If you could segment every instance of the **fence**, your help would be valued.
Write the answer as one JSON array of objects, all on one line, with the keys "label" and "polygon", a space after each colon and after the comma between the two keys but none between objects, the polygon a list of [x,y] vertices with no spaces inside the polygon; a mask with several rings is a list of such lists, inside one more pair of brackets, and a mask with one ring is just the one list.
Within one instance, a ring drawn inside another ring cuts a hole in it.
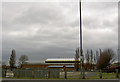
[{"label": "fence", "polygon": [[[79,71],[72,71],[66,70],[66,73],[65,71],[61,71],[57,69],[52,70],[54,69],[48,69],[50,70],[46,69],[42,70],[44,69],[14,69],[13,72],[15,78],[45,78],[45,79],[49,78],[53,78],[68,79],[80,79],[81,77],[81,72]],[[118,79],[116,77],[116,73],[114,72],[109,73],[105,72],[93,71],[85,71],[85,79],[100,79],[100,73],[102,75],[102,79]],[[6,77],[6,75],[9,71],[9,75],[11,72],[8,70],[7,72],[6,69],[3,69],[2,72],[2,77]],[[119,75],[120,77],[120,72]]]},{"label": "fence", "polygon": [[2,69],[2,77],[5,77],[6,75],[6,69]]},{"label": "fence", "polygon": [[[59,78],[60,74],[60,71],[58,70],[50,70],[52,69],[48,70],[46,68],[46,70],[32,69],[14,69],[13,71],[14,77],[19,78]],[[5,77],[6,73],[5,74],[6,70],[4,68],[2,71],[2,77]],[[7,72],[9,72],[8,70]]]},{"label": "fence", "polygon": [[[99,71],[85,71],[85,75],[84,75],[85,76],[85,79],[100,79],[100,76],[102,76],[102,78],[101,79],[117,79],[117,77],[116,77],[116,72],[110,72],[110,73],[107,73],[107,72],[99,72]],[[65,79],[66,78],[66,79],[81,79],[81,71],[68,71],[68,70],[66,70],[66,74],[65,73],[64,71],[62,71],[60,72],[60,78]],[[119,76],[120,76],[120,73],[119,73]],[[66,75],[66,76],[65,76]]]}]

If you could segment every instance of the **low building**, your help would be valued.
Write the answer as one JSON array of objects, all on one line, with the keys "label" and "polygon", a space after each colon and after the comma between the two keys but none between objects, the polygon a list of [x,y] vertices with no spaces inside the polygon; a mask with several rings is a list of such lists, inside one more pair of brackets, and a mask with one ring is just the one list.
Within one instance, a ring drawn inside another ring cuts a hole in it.
[{"label": "low building", "polygon": [[[75,58],[49,58],[45,60],[45,63],[56,63],[69,64],[74,64],[75,62]],[[79,59],[79,61],[80,61],[80,60]]]},{"label": "low building", "polygon": [[[75,58],[49,58],[45,60],[45,63],[50,64],[55,64],[53,65],[48,66],[49,69],[63,69],[64,64],[65,65],[67,70],[74,70],[76,68],[74,66],[75,62]],[[58,64],[63,64],[61,66]],[[79,61],[80,63],[80,60]]]},{"label": "low building", "polygon": [[48,69],[46,68],[50,65],[43,63],[26,63],[28,64],[23,64],[22,63],[21,68],[28,68],[26,69],[33,68],[37,68],[44,69]]},{"label": "low building", "polygon": [[67,70],[74,70],[74,66],[75,60],[74,58],[49,58],[45,60],[45,63],[30,63],[22,64],[21,67],[23,68],[27,68],[27,69],[32,68],[36,69],[34,68],[45,69],[58,69],[63,70],[63,66],[65,65]]}]

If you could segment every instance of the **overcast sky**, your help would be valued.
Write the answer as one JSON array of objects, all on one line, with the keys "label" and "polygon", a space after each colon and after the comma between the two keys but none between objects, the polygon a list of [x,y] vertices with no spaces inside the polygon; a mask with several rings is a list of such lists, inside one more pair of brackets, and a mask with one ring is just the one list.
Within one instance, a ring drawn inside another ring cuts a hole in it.
[{"label": "overcast sky", "polygon": [[[3,21],[2,40],[2,52],[3,60],[9,60],[9,59],[12,49],[15,49],[16,53],[17,59],[21,56],[20,55],[24,54],[28,55],[29,59],[29,61],[40,61],[50,57],[74,57],[75,55],[75,49],[80,46],[79,45],[79,10],[78,3],[76,2],[46,2],[38,2],[40,3],[32,2],[4,2],[2,8],[2,12],[3,16],[2,21]],[[83,38],[83,47],[86,51],[86,49],[91,49],[95,50],[109,48],[117,49],[118,47],[118,3],[116,2],[86,2],[82,3],[82,8]]]}]

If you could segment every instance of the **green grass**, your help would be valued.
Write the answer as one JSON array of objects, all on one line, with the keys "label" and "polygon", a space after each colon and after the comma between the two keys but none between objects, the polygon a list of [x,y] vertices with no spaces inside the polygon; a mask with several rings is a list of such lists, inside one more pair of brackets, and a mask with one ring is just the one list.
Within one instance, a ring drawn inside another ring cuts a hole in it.
[{"label": "green grass", "polygon": [[[117,79],[119,78],[116,78],[116,74],[114,73],[102,73],[102,79]],[[99,78],[99,74],[98,72],[96,76],[91,76],[85,78],[87,79],[101,79]],[[119,75],[120,77],[120,72]]]},{"label": "green grass", "polygon": [[114,73],[102,73],[103,80],[104,79],[116,79],[116,74]]}]

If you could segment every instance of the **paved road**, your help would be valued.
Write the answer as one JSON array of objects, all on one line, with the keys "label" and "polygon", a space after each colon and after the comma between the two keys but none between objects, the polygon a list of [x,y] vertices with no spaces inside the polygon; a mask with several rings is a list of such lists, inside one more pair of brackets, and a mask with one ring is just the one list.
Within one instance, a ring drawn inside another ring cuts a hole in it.
[{"label": "paved road", "polygon": [[119,82],[119,80],[27,80],[21,79],[23,80],[15,79],[7,79],[2,81],[3,82]]}]

